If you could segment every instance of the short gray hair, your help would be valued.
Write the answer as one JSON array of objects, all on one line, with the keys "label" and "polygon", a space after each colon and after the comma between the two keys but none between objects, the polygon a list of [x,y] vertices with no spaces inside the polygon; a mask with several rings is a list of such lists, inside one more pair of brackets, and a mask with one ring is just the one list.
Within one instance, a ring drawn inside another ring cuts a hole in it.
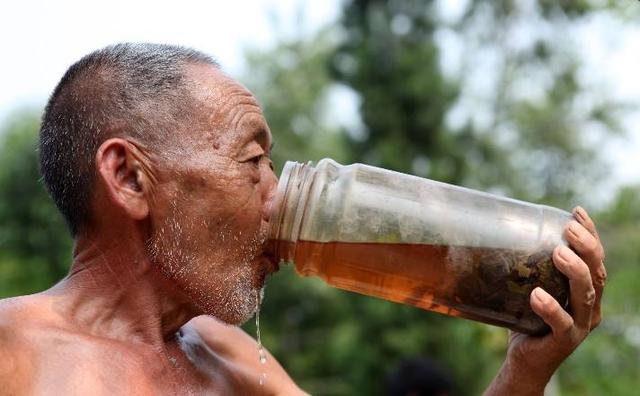
[{"label": "short gray hair", "polygon": [[151,147],[156,147],[170,138],[170,134],[181,126],[193,110],[191,93],[185,71],[188,64],[207,64],[219,68],[218,64],[210,57],[194,49],[171,45],[122,43],[110,46],[96,51],[82,58],[68,69],[52,93],[45,110],[40,131],[39,156],[40,173],[50,195],[67,222],[72,236],[76,236],[80,228],[90,220],[90,203],[95,175],[94,157],[101,143],[114,136],[132,137]]}]

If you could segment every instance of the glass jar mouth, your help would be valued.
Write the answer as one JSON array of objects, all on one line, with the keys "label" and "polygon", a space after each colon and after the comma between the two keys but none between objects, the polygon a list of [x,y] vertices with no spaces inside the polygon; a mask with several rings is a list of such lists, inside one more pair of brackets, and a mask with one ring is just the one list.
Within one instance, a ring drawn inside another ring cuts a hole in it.
[{"label": "glass jar mouth", "polygon": [[[278,184],[269,221],[268,239],[272,242],[272,254],[278,261],[292,261],[296,242],[298,238],[309,191],[315,174],[315,169],[312,162],[302,163],[287,160],[283,168]],[[284,244],[288,247],[283,248]]]},{"label": "glass jar mouth", "polygon": [[289,161],[287,161],[284,166],[278,181],[276,192],[271,204],[271,212],[269,220],[268,240],[273,240],[277,239],[280,232],[281,224],[284,213],[283,207],[286,197],[286,192],[289,187],[292,170],[300,163]]}]

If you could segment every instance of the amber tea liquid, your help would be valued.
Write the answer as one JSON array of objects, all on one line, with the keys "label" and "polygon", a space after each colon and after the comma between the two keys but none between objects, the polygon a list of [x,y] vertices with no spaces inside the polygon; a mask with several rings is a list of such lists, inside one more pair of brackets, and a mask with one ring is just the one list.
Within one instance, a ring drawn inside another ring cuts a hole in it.
[{"label": "amber tea liquid", "polygon": [[279,256],[294,262],[297,273],[306,276],[315,275],[323,279],[332,286],[449,315],[462,317],[507,327],[513,330],[533,334],[547,331],[543,321],[530,309],[529,296],[534,287],[541,286],[557,299],[562,305],[567,305],[566,279],[558,273],[551,260],[551,248],[533,252],[445,245],[332,242],[319,242],[300,240],[296,243],[284,241],[273,241],[272,245],[278,250]]}]

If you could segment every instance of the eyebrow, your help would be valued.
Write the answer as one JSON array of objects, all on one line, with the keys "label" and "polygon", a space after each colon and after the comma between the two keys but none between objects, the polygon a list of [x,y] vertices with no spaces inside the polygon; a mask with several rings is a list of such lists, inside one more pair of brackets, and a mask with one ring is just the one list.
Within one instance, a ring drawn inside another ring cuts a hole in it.
[{"label": "eyebrow", "polygon": [[273,148],[275,143],[271,137],[271,143],[269,147],[265,147],[268,141],[269,135],[266,128],[258,127],[251,132],[245,142],[247,144],[252,141],[256,141],[263,147],[267,149],[269,154]]}]

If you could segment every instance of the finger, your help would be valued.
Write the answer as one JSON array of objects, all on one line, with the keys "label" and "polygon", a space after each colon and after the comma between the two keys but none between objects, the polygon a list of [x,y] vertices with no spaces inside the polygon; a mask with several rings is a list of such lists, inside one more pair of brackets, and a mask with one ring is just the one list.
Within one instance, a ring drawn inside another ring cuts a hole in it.
[{"label": "finger", "polygon": [[603,291],[606,283],[607,275],[606,269],[604,265],[604,259],[605,255],[603,246],[599,238],[593,222],[583,208],[578,207],[573,211],[577,221],[571,221],[567,226],[565,232],[565,237],[570,244],[578,253],[582,257],[589,267],[596,296],[592,318],[591,328],[596,327],[600,322],[602,317],[601,310],[601,303]]},{"label": "finger", "polygon": [[582,224],[575,220],[570,220],[565,227],[564,232],[566,239],[578,253],[588,261],[588,264],[598,264],[604,260],[604,249],[599,239],[595,236]]},{"label": "finger", "polygon": [[602,245],[599,240],[595,237],[582,225],[573,219],[565,227],[564,235],[567,240],[589,267],[589,268],[593,274],[600,266],[604,259],[604,250]]},{"label": "finger", "polygon": [[589,269],[586,263],[570,249],[565,246],[558,246],[553,253],[553,259],[556,266],[569,279],[570,289],[570,306],[576,326],[581,329],[586,330],[590,329],[591,325],[591,318],[596,296]]},{"label": "finger", "polygon": [[602,319],[602,313],[601,304],[603,292],[606,283],[607,277],[607,273],[606,268],[603,261],[601,261],[596,270],[591,272],[592,282],[595,290],[596,296],[592,316],[591,329],[597,327],[600,323]]},{"label": "finger", "polygon": [[573,210],[573,214],[577,221],[585,227],[596,239],[600,240],[595,224],[590,217],[585,209],[580,206],[578,206]]},{"label": "finger", "polygon": [[574,320],[560,305],[553,297],[541,288],[537,287],[532,292],[530,298],[530,303],[532,310],[544,320],[551,328],[553,334],[557,336],[568,334],[572,329],[574,325]]}]

